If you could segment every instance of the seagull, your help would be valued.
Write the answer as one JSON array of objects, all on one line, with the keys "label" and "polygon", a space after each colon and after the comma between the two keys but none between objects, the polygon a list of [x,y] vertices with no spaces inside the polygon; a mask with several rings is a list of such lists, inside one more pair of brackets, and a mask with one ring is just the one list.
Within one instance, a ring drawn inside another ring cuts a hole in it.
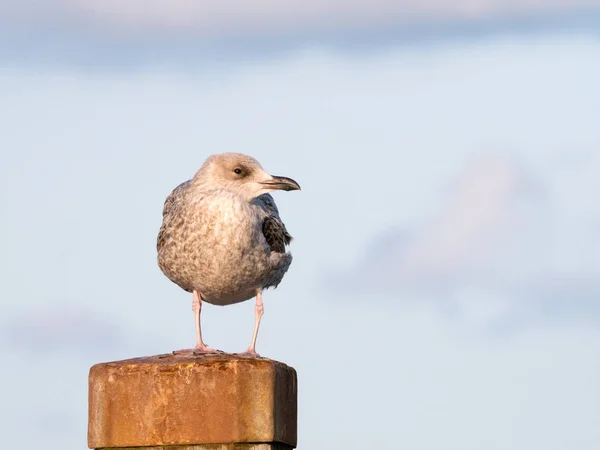
[{"label": "seagull", "polygon": [[200,315],[203,302],[224,306],[242,302],[255,297],[255,325],[250,346],[242,355],[259,356],[255,349],[260,322],[264,309],[262,298],[263,289],[276,288],[292,263],[292,255],[287,249],[292,239],[281,219],[271,192],[277,190],[300,190],[299,184],[291,178],[269,175],[255,158],[238,153],[223,153],[210,156],[191,180],[182,183],[173,190],[164,203],[162,224],[157,239],[158,265],[166,277],[186,291],[193,294],[192,309],[194,314],[196,333],[196,344],[194,348],[177,351],[174,353],[213,353],[218,351],[207,346],[202,339]]}]

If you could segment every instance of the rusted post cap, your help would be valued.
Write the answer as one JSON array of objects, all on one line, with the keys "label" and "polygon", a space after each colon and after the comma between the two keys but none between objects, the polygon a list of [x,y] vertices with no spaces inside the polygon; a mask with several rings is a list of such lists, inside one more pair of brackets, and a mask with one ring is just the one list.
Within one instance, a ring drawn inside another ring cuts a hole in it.
[{"label": "rusted post cap", "polygon": [[148,447],[166,445],[191,445],[237,443],[281,443],[295,448],[297,443],[297,375],[294,369],[280,362],[262,358],[248,358],[226,354],[200,355],[178,355],[168,354],[97,364],[89,370],[89,407],[88,448]]}]

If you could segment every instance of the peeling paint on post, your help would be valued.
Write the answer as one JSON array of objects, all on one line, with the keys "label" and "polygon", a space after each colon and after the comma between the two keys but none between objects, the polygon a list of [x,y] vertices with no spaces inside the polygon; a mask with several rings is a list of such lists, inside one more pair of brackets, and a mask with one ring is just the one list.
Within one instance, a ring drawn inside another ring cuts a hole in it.
[{"label": "peeling paint on post", "polygon": [[88,447],[95,449],[119,448],[123,450],[142,447],[148,450],[288,450],[297,446],[297,375],[294,369],[280,362],[262,358],[248,358],[225,354],[191,355],[167,355],[162,355],[98,364],[89,369],[89,404]]}]

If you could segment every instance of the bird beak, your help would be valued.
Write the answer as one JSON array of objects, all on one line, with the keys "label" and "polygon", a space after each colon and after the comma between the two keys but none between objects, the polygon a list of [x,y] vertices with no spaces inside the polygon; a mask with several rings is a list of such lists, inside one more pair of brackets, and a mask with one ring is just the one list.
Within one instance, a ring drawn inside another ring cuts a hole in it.
[{"label": "bird beak", "polygon": [[259,183],[269,189],[290,191],[293,190],[302,190],[297,182],[290,178],[281,176],[273,176],[269,179]]}]

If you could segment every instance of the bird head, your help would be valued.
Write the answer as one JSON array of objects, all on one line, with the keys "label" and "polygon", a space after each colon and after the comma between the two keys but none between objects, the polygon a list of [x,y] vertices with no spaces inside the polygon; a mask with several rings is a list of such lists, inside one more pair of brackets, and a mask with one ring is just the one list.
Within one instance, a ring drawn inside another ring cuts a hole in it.
[{"label": "bird head", "polygon": [[227,190],[236,193],[249,201],[263,194],[276,190],[300,190],[299,184],[290,178],[270,175],[265,171],[257,160],[249,156],[237,153],[223,153],[210,156],[196,174],[193,182],[205,188],[213,187]]}]

